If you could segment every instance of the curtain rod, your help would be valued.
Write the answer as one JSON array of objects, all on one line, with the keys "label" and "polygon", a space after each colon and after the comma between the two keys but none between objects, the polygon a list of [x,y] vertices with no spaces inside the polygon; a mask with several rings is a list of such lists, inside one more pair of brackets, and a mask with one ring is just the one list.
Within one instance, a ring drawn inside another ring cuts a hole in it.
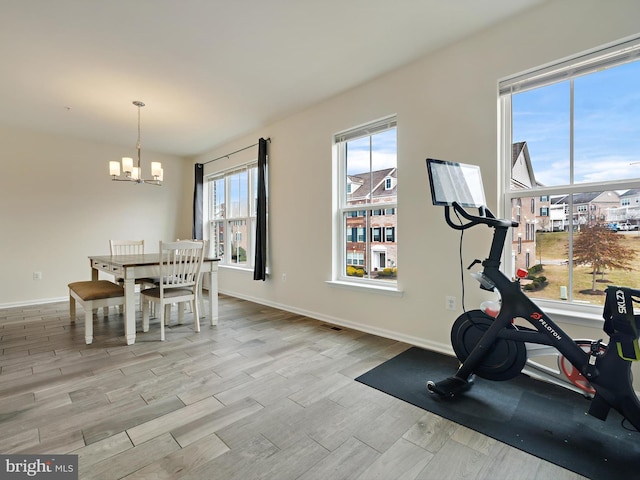
[{"label": "curtain rod", "polygon": [[[258,145],[260,143],[255,143],[253,144],[235,151],[230,153],[202,163],[202,165],[205,165],[213,162],[223,158],[227,158],[233,155]],[[271,143],[271,140],[269,136],[266,140],[267,142]]]}]

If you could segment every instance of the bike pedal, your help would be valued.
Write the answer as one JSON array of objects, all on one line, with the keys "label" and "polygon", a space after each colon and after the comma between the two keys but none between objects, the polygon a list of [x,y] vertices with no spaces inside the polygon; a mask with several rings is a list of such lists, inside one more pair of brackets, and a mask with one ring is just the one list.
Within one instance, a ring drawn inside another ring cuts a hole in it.
[{"label": "bike pedal", "polygon": [[427,388],[430,393],[435,393],[443,397],[449,398],[453,397],[470,389],[473,384],[473,378],[470,382],[456,377],[451,377],[436,383],[429,381],[427,383]]}]

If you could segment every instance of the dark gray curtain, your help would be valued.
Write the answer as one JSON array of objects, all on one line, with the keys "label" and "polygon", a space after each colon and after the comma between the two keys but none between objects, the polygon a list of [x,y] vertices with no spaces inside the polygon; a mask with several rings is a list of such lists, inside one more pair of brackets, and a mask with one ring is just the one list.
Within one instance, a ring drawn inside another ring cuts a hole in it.
[{"label": "dark gray curtain", "polygon": [[204,171],[203,164],[196,163],[195,166],[194,187],[193,208],[192,239],[203,240],[203,173]]},{"label": "dark gray curtain", "polygon": [[258,175],[257,202],[256,235],[256,242],[254,268],[254,280],[266,280],[267,229],[267,203],[266,180],[267,158],[268,158],[267,147],[267,142],[264,138],[260,138],[258,142]]}]

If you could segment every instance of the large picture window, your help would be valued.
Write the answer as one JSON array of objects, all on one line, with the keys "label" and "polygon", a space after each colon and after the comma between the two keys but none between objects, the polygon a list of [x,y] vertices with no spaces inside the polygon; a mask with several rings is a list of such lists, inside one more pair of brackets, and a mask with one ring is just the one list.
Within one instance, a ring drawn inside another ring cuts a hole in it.
[{"label": "large picture window", "polygon": [[[505,248],[507,269],[513,275],[516,268],[529,268],[529,278],[523,281],[523,288],[529,296],[545,301],[558,301],[602,307],[606,286],[610,284],[640,288],[640,195],[640,40],[634,39],[500,82],[503,210],[521,225],[514,230],[514,244]],[[520,207],[528,203],[532,206],[525,210]]]},{"label": "large picture window", "polygon": [[213,254],[218,256],[222,265],[230,265],[252,269],[255,249],[255,234],[257,183],[257,164],[253,163],[208,177],[209,213],[209,238]]},{"label": "large picture window", "polygon": [[377,283],[388,286],[395,286],[397,282],[398,267],[397,246],[397,147],[395,118],[388,118],[338,134],[334,138],[339,165],[339,174],[335,190],[338,197],[339,219],[336,229],[339,240],[339,248],[334,254],[338,280],[359,283]]}]

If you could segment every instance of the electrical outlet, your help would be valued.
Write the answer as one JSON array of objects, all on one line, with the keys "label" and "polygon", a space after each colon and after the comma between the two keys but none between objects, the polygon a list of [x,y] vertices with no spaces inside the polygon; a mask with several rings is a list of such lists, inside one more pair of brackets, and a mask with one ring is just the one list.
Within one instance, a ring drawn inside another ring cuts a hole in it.
[{"label": "electrical outlet", "polygon": [[447,296],[446,299],[446,309],[449,310],[455,310],[456,308],[456,297],[454,296]]},{"label": "electrical outlet", "polygon": [[287,280],[287,275],[288,274],[284,273],[282,275],[282,280],[283,282]]},{"label": "electrical outlet", "polygon": [[42,272],[38,271],[34,272],[33,273],[33,280],[42,280]]}]

